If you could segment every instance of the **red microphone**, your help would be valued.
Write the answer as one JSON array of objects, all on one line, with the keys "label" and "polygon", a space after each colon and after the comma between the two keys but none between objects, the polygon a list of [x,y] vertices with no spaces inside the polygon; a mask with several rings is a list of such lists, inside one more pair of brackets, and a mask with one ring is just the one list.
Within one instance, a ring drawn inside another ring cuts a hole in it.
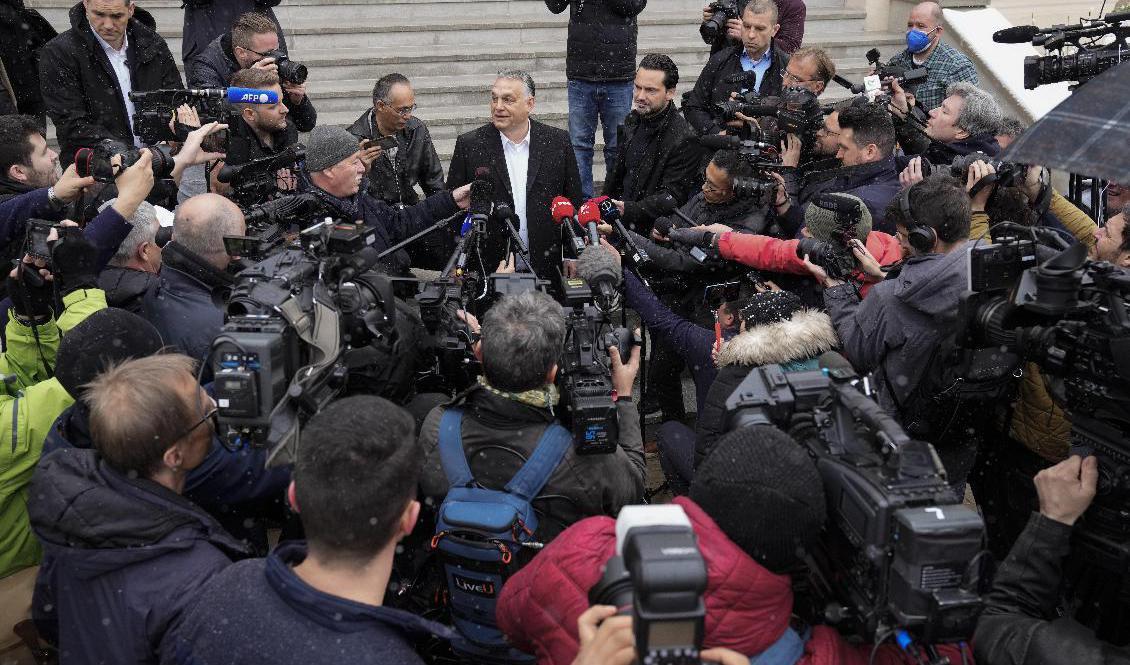
[{"label": "red microphone", "polygon": [[575,250],[578,254],[583,250],[585,245],[583,240],[578,236],[574,228],[575,221],[575,209],[570,200],[563,196],[559,196],[554,198],[551,204],[551,216],[555,223],[564,226]]},{"label": "red microphone", "polygon": [[599,233],[597,225],[602,221],[598,205],[594,200],[591,199],[582,205],[576,219],[582,226],[588,230],[590,245],[599,246]]}]

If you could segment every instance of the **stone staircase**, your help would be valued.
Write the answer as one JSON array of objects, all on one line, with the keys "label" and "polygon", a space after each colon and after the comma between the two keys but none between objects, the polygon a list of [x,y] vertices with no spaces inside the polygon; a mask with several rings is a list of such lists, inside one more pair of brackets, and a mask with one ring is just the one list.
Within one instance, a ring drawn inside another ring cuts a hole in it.
[{"label": "stone staircase", "polygon": [[[372,82],[386,73],[397,71],[412,79],[419,108],[417,115],[427,122],[446,168],[457,135],[486,122],[489,113],[487,91],[494,74],[504,68],[522,68],[531,72],[537,85],[536,118],[558,127],[567,127],[567,105],[564,70],[567,15],[551,15],[540,0],[286,0],[275,10],[285,30],[292,59],[305,63],[311,72],[307,88],[319,111],[319,123],[349,125],[370,105]],[[865,11],[845,8],[843,0],[809,0],[805,44],[825,48],[848,80],[860,80],[867,66],[863,54],[874,46],[886,56],[902,48],[902,33],[864,32]],[[669,54],[680,68],[680,92],[690,89],[710,52],[697,33],[703,0],[651,0],[639,19],[639,55],[660,52]],[[179,0],[137,0],[138,5],[151,12],[175,56],[179,58],[183,15]],[[70,0],[29,0],[27,4],[40,10],[60,31],[66,28]],[[603,180],[603,158],[598,145],[593,178]],[[847,92],[834,85],[824,96],[832,100]]]}]

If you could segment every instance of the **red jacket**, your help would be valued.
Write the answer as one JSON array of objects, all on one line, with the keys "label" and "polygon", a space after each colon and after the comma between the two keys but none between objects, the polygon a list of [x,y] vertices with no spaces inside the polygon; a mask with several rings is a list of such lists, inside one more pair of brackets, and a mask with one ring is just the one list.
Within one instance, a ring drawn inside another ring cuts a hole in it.
[{"label": "red jacket", "polygon": [[[759,270],[805,275],[809,272],[802,258],[796,255],[798,240],[782,240],[767,236],[731,232],[722,234],[718,241],[718,251],[723,258],[736,261]],[[866,247],[882,266],[901,261],[902,253],[897,238],[883,232],[871,231],[866,240]],[[860,289],[863,296],[871,286],[871,279],[856,271],[855,276],[861,283]]]},{"label": "red jacket", "polygon": [[[497,622],[516,648],[536,655],[539,665],[570,665],[578,652],[577,618],[589,605],[587,592],[600,578],[603,565],[615,552],[615,520],[608,517],[589,517],[566,529],[503,586],[497,607]],[[685,496],[673,500],[685,510],[694,528],[708,570],[704,647],[726,647],[750,656],[759,654],[782,637],[790,619],[793,601],[789,577],[769,572],[731,541],[701,508]],[[852,647],[831,627],[815,626],[798,665],[867,665],[870,647]],[[903,662],[894,646],[884,646],[874,662],[889,665]]]}]

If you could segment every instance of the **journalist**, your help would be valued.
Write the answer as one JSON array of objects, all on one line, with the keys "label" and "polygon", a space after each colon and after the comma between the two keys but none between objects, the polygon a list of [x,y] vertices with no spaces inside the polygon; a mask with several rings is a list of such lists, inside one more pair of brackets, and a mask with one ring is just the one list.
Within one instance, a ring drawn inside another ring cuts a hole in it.
[{"label": "journalist", "polygon": [[279,154],[298,143],[300,130],[290,115],[289,107],[282,101],[284,97],[277,74],[264,69],[251,68],[238,71],[232,77],[231,86],[266,90],[275,92],[281,101],[274,103],[260,103],[232,104],[233,108],[238,114],[229,130],[229,139],[225,160],[227,164],[237,165],[261,158]]},{"label": "journalist", "polygon": [[[132,216],[127,220],[132,228],[98,278],[98,287],[104,290],[109,306],[124,309],[136,314],[141,314],[144,295],[156,285],[162,261],[161,248],[157,245],[156,236],[161,227],[154,207],[147,202],[142,202]],[[112,200],[105,205],[113,205]]]},{"label": "journalist", "polygon": [[781,74],[785,87],[802,88],[809,90],[818,97],[826,90],[828,85],[836,74],[836,66],[829,56],[823,49],[812,47],[804,47],[793,52],[785,69]]},{"label": "journalist", "polygon": [[212,579],[201,591],[198,602],[186,615],[177,640],[175,662],[195,665],[272,663],[315,664],[354,661],[362,654],[379,654],[380,662],[396,665],[423,663],[412,648],[418,639],[429,636],[450,637],[450,629],[404,611],[383,606],[395,554],[401,540],[414,529],[421,508],[415,496],[421,463],[410,414],[378,396],[355,396],[333,402],[309,420],[298,449],[294,477],[288,489],[289,502],[303,524],[306,540],[282,542],[266,559],[252,559],[235,564]]},{"label": "journalist", "polygon": [[142,145],[131,124],[135,106],[127,94],[134,92],[183,87],[179,71],[164,39],[153,30],[133,18],[135,7],[133,0],[84,0],[70,10],[71,28],[48,43],[41,52],[39,65],[46,109],[55,127],[63,165],[72,163],[77,148],[91,148],[104,139],[113,139],[132,145]]},{"label": "journalist", "polygon": [[[275,57],[268,55],[280,50],[280,34],[276,23],[265,14],[258,12],[249,12],[239,16],[232,25],[230,31],[213,40],[204,50],[195,57],[187,68],[186,78],[190,88],[224,88],[229,86],[235,73],[245,69],[259,69],[279,75],[279,66]],[[306,92],[306,84],[280,78],[281,88],[281,100],[288,110],[289,117],[299,132],[309,132],[317,123],[317,113]]]},{"label": "journalist", "polygon": [[280,4],[282,0],[187,0],[182,3],[185,10],[183,22],[182,59],[187,68],[191,68],[191,61],[210,44],[213,40],[226,32],[239,16],[252,11],[261,13],[274,23],[279,37],[279,48],[285,53],[287,49],[283,31],[272,8]]},{"label": "journalist", "polygon": [[778,95],[782,88],[782,76],[789,62],[789,56],[778,47],[775,37],[780,27],[778,5],[772,0],[751,0],[745,7],[742,14],[742,42],[735,46],[724,48],[713,55],[704,67],[684,104],[683,111],[687,120],[699,134],[717,134],[729,128],[741,128],[742,120],[725,121],[717,105],[730,99],[731,93],[754,92],[761,96]]},{"label": "journalist", "polygon": [[913,120],[904,117],[908,112],[906,95],[897,82],[892,82],[892,109],[900,145],[907,155],[922,155],[935,165],[944,166],[950,164],[956,156],[979,152],[995,157],[1001,150],[996,137],[1002,118],[1001,109],[993,96],[970,83],[962,82],[953,84],[946,90],[946,96],[940,105],[931,110],[924,130]]},{"label": "journalist", "polygon": [[[470,185],[461,186],[451,191],[441,190],[412,206],[396,208],[370,195],[365,189],[365,168],[356,138],[343,128],[322,126],[312,131],[304,169],[300,177],[299,189],[312,193],[339,217],[349,221],[362,222],[376,233],[376,240],[368,246],[378,251],[383,251],[430,226],[467,208],[469,204]],[[406,250],[401,249],[382,260],[391,274],[404,276],[412,265]]]},{"label": "journalist", "polygon": [[17,195],[54,185],[62,175],[58,153],[49,147],[39,123],[29,115],[0,115],[0,204]]},{"label": "journalist", "polygon": [[888,62],[887,66],[906,69],[926,67],[928,75],[925,81],[917,85],[913,91],[916,107],[927,113],[941,105],[945,97],[951,94],[948,90],[953,83],[967,82],[975,86],[978,82],[978,75],[975,67],[968,57],[942,39],[945,30],[943,10],[937,2],[920,2],[912,8],[907,19],[906,48]]},{"label": "journalist", "polygon": [[[699,31],[704,41],[711,45],[711,55],[725,48],[741,43],[743,34],[742,22],[740,18],[749,0],[716,1],[703,7],[703,22]],[[803,39],[807,9],[804,0],[780,0],[778,4],[780,16],[779,21],[781,28],[777,36],[777,40],[782,51],[792,53],[800,49]],[[709,23],[721,6],[732,6],[735,13],[733,19],[727,14],[725,22],[719,30]]]},{"label": "journalist", "polygon": [[[87,386],[93,449],[63,448],[43,457],[33,477],[27,505],[32,526],[45,551],[37,580],[33,610],[39,634],[57,645],[62,660],[88,660],[92,662],[168,662],[183,613],[206,580],[248,552],[245,546],[225,532],[207,513],[182,496],[188,473],[204,461],[215,436],[216,405],[196,381],[193,359],[170,353],[131,360],[106,370]],[[132,417],[123,412],[123,404],[132,410]]]},{"label": "journalist", "polygon": [[611,197],[619,208],[626,228],[648,235],[656,218],[661,216],[663,198],[670,196],[678,206],[684,204],[699,184],[698,180],[704,155],[695,141],[696,134],[674,104],[679,75],[678,69],[670,57],[660,54],[649,54],[642,59],[635,75],[633,110],[618,129],[618,159],[610,168],[604,184],[604,195]]},{"label": "journalist", "polygon": [[[544,293],[531,292],[502,297],[487,313],[482,325],[482,342],[473,349],[484,367],[477,385],[458,396],[450,405],[437,407],[427,416],[418,438],[425,458],[420,493],[438,503],[448,492],[448,482],[439,456],[440,419],[447,408],[460,405],[464,410],[461,438],[473,476],[487,488],[499,489],[509,482],[536,446],[547,426],[555,421],[560,396],[555,382],[567,328],[561,306]],[[613,515],[623,506],[638,502],[643,498],[645,467],[638,410],[632,399],[632,388],[639,365],[639,347],[634,347],[631,358],[622,363],[615,350],[610,353],[620,444],[612,454],[578,455],[571,446],[532,505],[539,511],[539,540],[546,543],[569,525],[589,515]],[[468,319],[472,330],[479,327],[472,317]]]},{"label": "journalist", "polygon": [[0,33],[6,36],[0,46],[0,67],[6,72],[11,88],[11,95],[14,108],[10,113],[18,113],[34,117],[43,126],[46,119],[38,68],[39,53],[43,46],[58,34],[46,18],[35,9],[26,7],[23,0],[9,0],[0,4]]}]

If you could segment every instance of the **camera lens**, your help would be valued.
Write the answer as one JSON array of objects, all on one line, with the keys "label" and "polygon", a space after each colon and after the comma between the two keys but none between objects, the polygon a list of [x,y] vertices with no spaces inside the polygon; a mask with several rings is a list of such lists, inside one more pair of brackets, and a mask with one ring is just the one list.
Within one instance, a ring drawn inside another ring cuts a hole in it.
[{"label": "camera lens", "polygon": [[613,556],[607,561],[603,575],[589,591],[589,601],[591,605],[610,605],[621,609],[622,614],[630,613],[634,598],[634,592],[630,575],[621,556]]}]

